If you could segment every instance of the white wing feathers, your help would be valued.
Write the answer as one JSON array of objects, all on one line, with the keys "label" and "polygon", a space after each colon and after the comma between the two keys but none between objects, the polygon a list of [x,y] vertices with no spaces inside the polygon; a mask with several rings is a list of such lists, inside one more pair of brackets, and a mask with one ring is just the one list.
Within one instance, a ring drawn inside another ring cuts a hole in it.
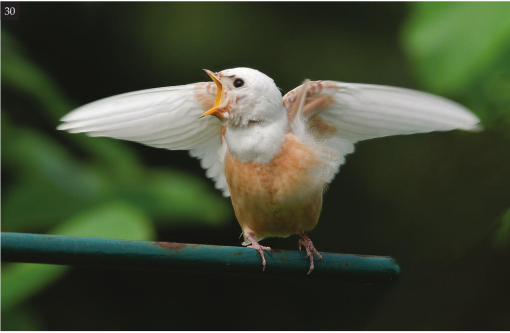
[{"label": "white wing feathers", "polygon": [[215,188],[221,191],[224,197],[229,197],[230,195],[223,167],[223,163],[226,151],[226,145],[222,141],[218,133],[215,137],[204,143],[190,150],[190,155],[200,160],[202,168],[206,170],[206,176],[215,182]]},{"label": "white wing feathers", "polygon": [[332,93],[337,104],[321,114],[325,121],[329,122],[337,128],[337,136],[347,139],[357,141],[386,136],[458,129],[469,130],[479,130],[479,119],[464,107],[452,101],[434,95],[407,89],[373,85],[325,82],[324,85],[332,87],[326,89],[325,93]]},{"label": "white wing feathers", "polygon": [[208,83],[198,83],[187,85],[153,89],[140,91],[114,96],[91,103],[76,109],[62,118],[63,123],[57,128],[74,133],[86,133],[90,136],[97,137],[108,137],[138,142],[149,146],[174,150],[190,150],[192,156],[201,159],[201,165],[207,170],[206,174],[216,182],[216,188],[222,190],[224,195],[228,197],[228,190],[222,166],[221,145],[221,123],[213,117],[197,118],[213,105],[216,92],[215,84]]},{"label": "white wing feathers", "polygon": [[[306,123],[308,132],[320,143],[340,153],[336,166],[329,172],[328,183],[332,180],[340,165],[345,162],[345,155],[354,152],[354,143],[363,140],[386,136],[458,129],[474,131],[480,130],[479,119],[464,107],[452,101],[433,95],[407,89],[373,85],[344,83],[331,81],[315,81],[296,88],[284,96],[284,104],[289,112],[289,117],[293,122],[301,121]],[[298,96],[302,87],[307,89],[306,100],[303,107],[301,119],[294,119],[292,110],[296,110],[294,104],[300,102]]]},{"label": "white wing feathers", "polygon": [[[304,85],[296,88],[284,96],[283,101],[288,113],[292,131],[300,138],[315,141],[330,166],[326,173],[326,179],[329,183],[345,161],[345,155],[353,152],[357,141],[392,135],[419,133],[457,129],[472,130],[481,130],[478,118],[459,104],[437,96],[406,89],[373,85],[344,83],[331,81],[306,81]],[[173,150],[190,150],[190,155],[200,159],[207,176],[215,181],[215,187],[223,192],[223,196],[230,196],[223,168],[223,160],[226,150],[221,137],[222,124],[213,117],[197,118],[213,106],[217,87],[211,82],[138,91],[111,97],[82,106],[62,118],[63,123],[57,128],[74,133],[86,133],[90,136],[101,136],[139,142],[146,145]]]}]

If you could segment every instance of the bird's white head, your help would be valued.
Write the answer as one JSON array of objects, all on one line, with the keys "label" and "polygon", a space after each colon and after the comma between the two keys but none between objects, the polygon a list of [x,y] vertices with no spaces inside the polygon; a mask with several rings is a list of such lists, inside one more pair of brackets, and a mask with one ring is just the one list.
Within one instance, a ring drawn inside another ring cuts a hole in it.
[{"label": "bird's white head", "polygon": [[205,70],[217,85],[217,93],[216,100],[213,107],[201,116],[211,115],[215,116],[222,121],[225,125],[244,126],[280,120],[285,114],[281,93],[271,78],[257,70],[246,68],[234,68],[215,73]]}]

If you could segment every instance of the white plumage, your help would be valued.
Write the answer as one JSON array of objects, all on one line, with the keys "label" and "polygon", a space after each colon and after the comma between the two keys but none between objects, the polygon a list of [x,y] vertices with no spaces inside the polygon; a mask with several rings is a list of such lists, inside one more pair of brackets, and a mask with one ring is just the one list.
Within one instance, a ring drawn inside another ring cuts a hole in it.
[{"label": "white plumage", "polygon": [[330,122],[338,128],[337,137],[353,141],[357,141],[393,135],[419,133],[435,131],[443,131],[455,129],[474,130],[479,129],[479,119],[462,106],[444,98],[425,93],[407,89],[375,85],[327,82],[323,85],[337,86],[333,88],[326,88],[324,93],[333,95],[337,103],[328,110],[322,114],[325,120]]},{"label": "white plumage", "polygon": [[72,133],[85,133],[93,137],[107,137],[138,142],[149,146],[174,150],[190,150],[190,155],[201,160],[201,166],[207,170],[206,175],[215,181],[215,187],[223,192],[224,196],[228,196],[228,189],[219,154],[221,145],[219,133],[222,124],[212,117],[196,120],[204,111],[197,98],[197,94],[214,95],[217,89],[207,89],[210,84],[205,82],[180,86],[152,89],[123,94],[107,98],[87,104],[71,112],[61,119],[64,123],[57,128],[61,130],[66,130]]}]

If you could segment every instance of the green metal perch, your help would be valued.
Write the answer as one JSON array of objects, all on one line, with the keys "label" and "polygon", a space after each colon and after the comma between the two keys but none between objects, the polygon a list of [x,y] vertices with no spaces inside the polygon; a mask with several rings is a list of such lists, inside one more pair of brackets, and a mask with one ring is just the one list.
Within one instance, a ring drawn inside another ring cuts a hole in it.
[{"label": "green metal perch", "polygon": [[[306,276],[309,266],[309,261],[304,259],[304,252],[275,250],[273,254],[266,253],[267,263],[266,271],[262,272],[261,260],[258,253],[252,249],[240,247],[203,245],[163,242],[138,241],[47,235],[16,233],[1,233],[2,262],[16,262],[90,266],[113,268],[146,269],[162,269],[166,270],[219,273],[258,274],[262,276],[283,275]],[[365,282],[381,280],[392,280],[400,274],[400,268],[392,257],[344,254],[322,253],[323,259],[316,262],[314,272],[306,278],[339,278]]]}]

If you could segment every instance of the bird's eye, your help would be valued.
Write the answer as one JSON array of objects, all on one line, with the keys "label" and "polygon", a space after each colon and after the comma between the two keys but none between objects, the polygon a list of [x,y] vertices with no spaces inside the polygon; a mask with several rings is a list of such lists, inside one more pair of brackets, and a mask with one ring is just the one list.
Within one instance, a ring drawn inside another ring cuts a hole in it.
[{"label": "bird's eye", "polygon": [[239,88],[243,86],[244,85],[244,81],[241,79],[236,79],[233,84],[235,86],[233,87]]}]

